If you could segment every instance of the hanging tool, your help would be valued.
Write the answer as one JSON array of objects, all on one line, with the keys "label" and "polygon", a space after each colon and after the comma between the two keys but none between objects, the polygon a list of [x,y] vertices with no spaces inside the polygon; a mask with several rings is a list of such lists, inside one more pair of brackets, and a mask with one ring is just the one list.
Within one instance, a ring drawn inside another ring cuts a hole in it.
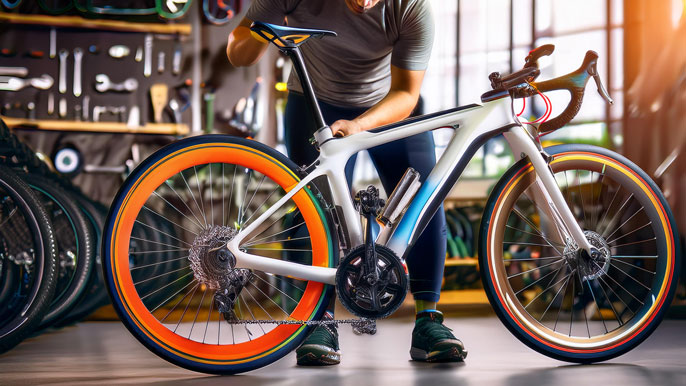
[{"label": "hanging tool", "polygon": [[82,104],[82,108],[83,120],[88,122],[89,118],[89,110],[90,96],[87,95],[83,97]]},{"label": "hanging tool", "polygon": [[74,60],[74,71],[73,88],[73,92],[74,96],[79,97],[82,91],[81,82],[82,75],[81,72],[81,68],[83,53],[82,49],[77,47],[73,50]]},{"label": "hanging tool", "polygon": [[2,75],[24,77],[28,75],[28,69],[25,67],[0,67],[0,75]]},{"label": "hanging tool", "polygon": [[56,50],[56,29],[57,28],[53,27],[50,29],[49,44],[49,58],[53,60],[56,56],[57,51]]},{"label": "hanging tool", "polygon": [[60,98],[58,106],[58,114],[60,118],[65,118],[67,114],[67,102],[65,98]]},{"label": "hanging tool", "polygon": [[124,45],[114,45],[109,48],[108,53],[112,58],[119,59],[123,58],[129,55],[130,51],[129,47],[128,47]]},{"label": "hanging tool", "polygon": [[130,78],[120,83],[115,83],[111,82],[110,78],[105,74],[97,74],[95,78],[96,82],[95,89],[99,92],[116,91],[131,92],[135,91],[138,87],[138,81],[134,78]]},{"label": "hanging tool", "polygon": [[65,49],[59,50],[59,60],[60,62],[58,88],[60,93],[62,94],[66,93],[67,87],[67,63],[69,52]]},{"label": "hanging tool", "polygon": [[214,128],[214,108],[215,92],[206,92],[203,97],[206,104],[206,124],[205,131],[210,134]]},{"label": "hanging tool", "polygon": [[167,104],[168,98],[168,85],[159,83],[161,84],[153,84],[150,89],[150,94],[154,115],[154,120],[157,124],[162,122],[162,114],[164,109]]},{"label": "hanging tool", "polygon": [[172,98],[169,102],[168,106],[172,112],[173,117],[176,124],[181,123],[182,119],[182,114],[181,107],[177,100]]},{"label": "hanging tool", "polygon": [[160,51],[159,53],[158,51],[158,63],[157,70],[160,74],[164,72],[165,68],[165,53],[164,51]]},{"label": "hanging tool", "polygon": [[141,62],[143,58],[143,48],[140,46],[138,46],[138,47],[135,54],[134,60],[137,62]]},{"label": "hanging tool", "polygon": [[145,49],[144,58],[144,77],[150,77],[152,72],[152,60],[153,38],[153,34],[146,34],[144,41],[144,51]]},{"label": "hanging tool", "polygon": [[173,75],[177,75],[180,73],[181,69],[182,49],[181,44],[177,43],[175,46],[172,61],[172,73]]},{"label": "hanging tool", "polygon": [[33,78],[25,79],[16,77],[6,76],[0,76],[0,90],[5,91],[17,91],[29,86],[39,89],[45,90],[51,88],[54,83],[54,79],[50,76],[44,73],[41,77],[37,78]]},{"label": "hanging tool", "polygon": [[48,95],[47,108],[47,114],[50,115],[54,114],[55,102],[55,98],[53,93],[49,93]]}]

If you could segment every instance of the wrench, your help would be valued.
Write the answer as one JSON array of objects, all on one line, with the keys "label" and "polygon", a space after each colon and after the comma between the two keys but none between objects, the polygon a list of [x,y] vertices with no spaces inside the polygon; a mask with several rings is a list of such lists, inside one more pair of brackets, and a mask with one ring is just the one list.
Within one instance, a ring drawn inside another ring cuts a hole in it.
[{"label": "wrench", "polygon": [[59,85],[58,83],[59,92],[62,94],[66,93],[67,85],[66,73],[67,71],[67,62],[69,53],[65,48],[59,51],[60,70],[59,68]]},{"label": "wrench", "polygon": [[54,59],[56,55],[56,30],[54,27],[50,29],[49,52],[49,57],[50,59]]},{"label": "wrench", "polygon": [[145,52],[144,57],[144,77],[150,77],[152,72],[152,58],[153,38],[152,34],[145,34],[144,47]]},{"label": "wrench", "polygon": [[77,47],[73,50],[74,58],[74,73],[73,88],[73,92],[74,96],[79,97],[82,91],[81,84],[81,65],[82,61],[83,53],[82,49]]},{"label": "wrench", "polygon": [[121,83],[115,83],[111,82],[110,78],[105,74],[97,74],[95,79],[96,81],[95,89],[99,92],[103,93],[110,90],[115,91],[122,91],[131,92],[136,90],[138,86],[138,81],[134,78],[130,78]]}]

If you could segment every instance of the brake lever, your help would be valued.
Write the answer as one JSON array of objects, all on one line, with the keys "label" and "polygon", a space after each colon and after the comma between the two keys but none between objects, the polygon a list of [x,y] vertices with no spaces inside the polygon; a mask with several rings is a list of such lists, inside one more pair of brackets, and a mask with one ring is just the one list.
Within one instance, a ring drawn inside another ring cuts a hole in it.
[{"label": "brake lever", "polygon": [[597,70],[597,64],[593,63],[588,70],[588,74],[591,75],[596,83],[598,93],[602,96],[605,101],[611,105],[615,104],[613,99],[612,99],[602,83],[602,82]]}]

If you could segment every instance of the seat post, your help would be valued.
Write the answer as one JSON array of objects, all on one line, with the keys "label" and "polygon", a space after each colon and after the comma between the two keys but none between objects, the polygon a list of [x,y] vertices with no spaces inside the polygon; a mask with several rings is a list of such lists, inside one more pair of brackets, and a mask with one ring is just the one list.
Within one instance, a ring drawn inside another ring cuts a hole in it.
[{"label": "seat post", "polygon": [[301,52],[297,46],[293,47],[289,47],[281,48],[281,50],[287,54],[295,66],[296,72],[301,84],[307,103],[309,104],[318,129],[318,131],[327,126],[324,120],[313,89]]}]

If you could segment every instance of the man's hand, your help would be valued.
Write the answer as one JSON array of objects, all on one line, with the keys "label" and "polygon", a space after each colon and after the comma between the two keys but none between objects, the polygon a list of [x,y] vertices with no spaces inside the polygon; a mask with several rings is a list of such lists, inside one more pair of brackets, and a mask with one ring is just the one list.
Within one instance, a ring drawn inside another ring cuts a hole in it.
[{"label": "man's hand", "polygon": [[357,120],[338,120],[333,123],[330,127],[334,135],[334,136],[341,137],[350,135],[366,130]]}]

